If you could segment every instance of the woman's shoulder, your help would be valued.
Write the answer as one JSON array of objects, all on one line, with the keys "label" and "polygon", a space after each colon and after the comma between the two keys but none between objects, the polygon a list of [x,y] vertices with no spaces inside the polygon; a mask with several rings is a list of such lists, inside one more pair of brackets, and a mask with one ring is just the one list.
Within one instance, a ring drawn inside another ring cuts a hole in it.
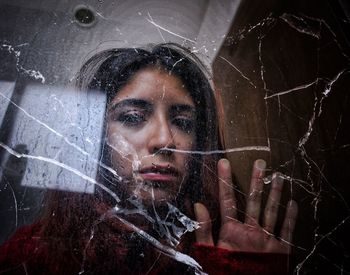
[{"label": "woman's shoulder", "polygon": [[25,225],[17,229],[12,237],[7,241],[4,243],[12,242],[10,241],[22,240],[31,238],[37,236],[40,232],[42,226],[41,223],[37,222],[29,225]]},{"label": "woman's shoulder", "polygon": [[7,267],[25,262],[31,257],[33,256],[38,249],[40,245],[40,239],[41,223],[34,223],[36,224],[27,225],[19,228],[10,239],[0,246],[0,270]]},{"label": "woman's shoulder", "polygon": [[22,243],[20,244],[30,245],[28,244],[37,242],[38,238],[40,238],[41,224],[39,223],[33,223],[35,224],[27,225],[23,226],[17,229],[13,236],[8,240],[0,247],[0,251],[4,248],[10,249],[14,244]]}]

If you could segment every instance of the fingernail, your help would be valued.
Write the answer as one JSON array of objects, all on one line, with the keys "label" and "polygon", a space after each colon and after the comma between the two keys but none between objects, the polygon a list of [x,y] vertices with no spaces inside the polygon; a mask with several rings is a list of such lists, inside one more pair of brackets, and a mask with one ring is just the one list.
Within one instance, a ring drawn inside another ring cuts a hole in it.
[{"label": "fingernail", "polygon": [[230,162],[226,159],[225,158],[220,160],[222,167],[225,167],[223,168],[228,169],[230,166]]},{"label": "fingernail", "polygon": [[266,162],[262,159],[259,159],[255,161],[255,167],[260,170],[265,170],[266,166]]},{"label": "fingernail", "polygon": [[284,180],[281,173],[279,172],[275,172],[272,176],[272,180],[275,180],[276,183],[281,184],[285,181]]},{"label": "fingernail", "polygon": [[296,201],[292,200],[291,199],[288,203],[288,206],[291,207],[297,207],[297,205]]}]

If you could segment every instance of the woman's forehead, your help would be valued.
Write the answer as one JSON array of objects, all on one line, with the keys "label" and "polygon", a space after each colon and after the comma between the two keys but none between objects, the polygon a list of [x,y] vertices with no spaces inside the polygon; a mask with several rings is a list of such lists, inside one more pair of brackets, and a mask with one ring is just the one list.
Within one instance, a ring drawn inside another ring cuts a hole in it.
[{"label": "woman's forehead", "polygon": [[179,77],[163,70],[155,68],[147,68],[136,73],[128,82],[125,86],[120,89],[112,101],[112,103],[117,103],[123,100],[133,98],[137,98],[152,102],[155,101],[164,101],[164,103],[168,103],[185,104],[195,106],[189,92],[182,81]]}]

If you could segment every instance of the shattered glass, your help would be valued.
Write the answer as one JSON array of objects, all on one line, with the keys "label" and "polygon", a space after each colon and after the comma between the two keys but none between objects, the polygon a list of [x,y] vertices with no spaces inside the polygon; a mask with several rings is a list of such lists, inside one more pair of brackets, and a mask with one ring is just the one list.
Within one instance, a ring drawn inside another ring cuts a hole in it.
[{"label": "shattered glass", "polygon": [[[264,7],[256,1],[213,1],[209,0],[187,1],[89,1],[83,5],[78,1],[52,1],[48,4],[41,1],[8,1],[0,0],[0,11],[0,243],[5,243],[20,227],[35,223],[47,206],[47,194],[55,190],[62,193],[95,196],[103,202],[90,232],[86,248],[98,238],[103,223],[110,220],[130,233],[127,238],[144,247],[135,250],[139,257],[147,259],[148,248],[153,247],[159,256],[144,273],[151,273],[161,255],[185,266],[186,271],[198,274],[204,273],[199,263],[181,248],[181,241],[191,235],[202,225],[186,212],[185,202],[178,199],[158,202],[155,195],[161,184],[144,181],[137,172],[142,161],[132,145],[121,134],[105,137],[107,97],[100,91],[76,91],[74,82],[80,68],[94,54],[109,48],[135,48],[157,43],[174,42],[188,48],[199,57],[212,73],[215,91],[221,94],[225,119],[218,122],[223,124],[226,147],[207,151],[168,149],[174,153],[196,156],[209,156],[225,153],[231,162],[239,192],[244,200],[248,195],[251,167],[254,160],[261,158],[267,161],[267,174],[264,179],[266,196],[276,171],[285,183],[280,209],[277,233],[281,230],[284,212],[290,199],[294,199],[300,207],[293,239],[291,263],[294,274],[350,274],[350,247],[347,241],[350,214],[348,178],[347,173],[350,143],[349,129],[350,107],[349,96],[350,70],[349,45],[350,7],[343,1],[301,4],[302,0],[286,4],[268,1]],[[120,175],[117,169],[102,157],[105,146],[116,152],[132,166],[134,186],[132,191],[119,191],[118,186],[127,185],[131,180]],[[79,274],[85,274],[85,252]],[[144,196],[149,198],[150,204],[143,201]],[[49,219],[56,219],[54,211]]]}]

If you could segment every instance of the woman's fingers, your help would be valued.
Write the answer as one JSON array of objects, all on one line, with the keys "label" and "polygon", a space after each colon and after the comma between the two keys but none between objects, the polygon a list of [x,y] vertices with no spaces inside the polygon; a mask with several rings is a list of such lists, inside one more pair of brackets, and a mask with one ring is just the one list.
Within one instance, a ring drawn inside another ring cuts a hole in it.
[{"label": "woman's fingers", "polygon": [[194,210],[196,218],[200,225],[200,227],[195,231],[196,239],[197,242],[203,244],[210,245],[214,245],[212,234],[212,227],[209,213],[206,207],[201,203],[195,203],[194,206]]},{"label": "woman's fingers", "polygon": [[261,208],[261,200],[263,188],[263,179],[266,167],[266,163],[263,159],[259,159],[254,162],[251,181],[250,189],[249,194],[247,200],[246,223],[250,225],[255,225],[259,224],[259,219]]},{"label": "woman's fingers", "polygon": [[271,187],[264,213],[264,229],[273,234],[276,223],[278,212],[281,195],[281,194],[283,187],[283,180],[280,175],[279,173],[274,173],[272,176],[272,180]]},{"label": "woman's fingers", "polygon": [[281,231],[280,238],[285,242],[291,243],[292,239],[294,230],[297,216],[298,212],[298,207],[297,203],[294,200],[290,200],[288,204],[284,221]]},{"label": "woman's fingers", "polygon": [[236,219],[236,201],[233,188],[232,182],[232,178],[230,162],[226,159],[220,159],[218,163],[219,190],[220,211],[222,223],[225,223],[234,219]]}]

